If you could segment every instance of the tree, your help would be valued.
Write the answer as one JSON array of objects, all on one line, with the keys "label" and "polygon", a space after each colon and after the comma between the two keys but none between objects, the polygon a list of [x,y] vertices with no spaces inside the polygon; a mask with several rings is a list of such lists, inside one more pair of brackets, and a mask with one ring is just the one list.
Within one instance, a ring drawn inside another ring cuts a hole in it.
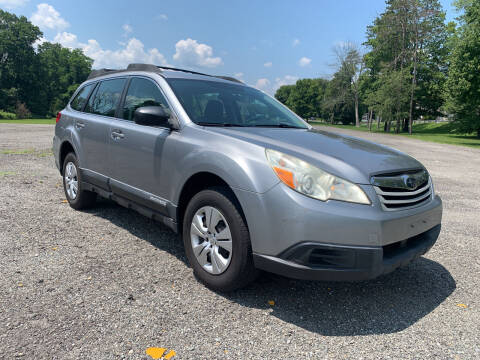
[{"label": "tree", "polygon": [[360,125],[359,111],[360,93],[360,79],[365,69],[363,58],[358,47],[352,43],[348,42],[337,46],[334,48],[334,52],[336,59],[337,72],[342,72],[342,77],[346,80],[340,83],[346,88],[341,92],[345,95],[350,94],[353,99],[355,118],[355,124],[358,128]]},{"label": "tree", "polygon": [[304,118],[317,117],[323,117],[324,113],[322,106],[325,90],[327,86],[328,80],[319,78],[317,79],[301,79],[297,81],[295,85],[288,85],[282,86],[276,91],[275,98],[283,103],[300,116]]},{"label": "tree", "polygon": [[347,61],[348,53],[344,48],[337,48],[334,49],[337,59],[337,70],[328,84],[325,92],[325,96],[323,106],[329,114],[330,119],[332,123],[339,121],[345,124],[351,123],[355,117],[355,96],[352,87],[352,80],[354,76],[354,69],[351,62]]},{"label": "tree", "polygon": [[[418,101],[419,108],[438,116],[438,110],[442,104],[441,89],[446,78],[445,69],[446,56],[445,45],[447,34],[447,29],[445,25],[445,15],[438,0],[416,0],[412,2],[411,10],[412,16],[411,26],[413,34],[412,40],[413,44],[412,55],[412,68],[411,91],[409,109],[409,115],[408,132],[412,134],[412,128],[414,107],[414,103],[418,93],[425,93],[428,95],[421,98],[424,102]],[[417,80],[421,80],[422,88],[417,90]]]},{"label": "tree", "polygon": [[461,23],[461,27],[459,31],[458,40],[450,59],[450,65],[446,87],[446,108],[454,114],[454,124],[459,131],[466,132],[476,132],[479,139],[480,137],[480,0],[458,2],[457,5],[462,7],[464,11],[463,15],[460,19]]},{"label": "tree", "polygon": [[[408,90],[408,86],[411,80],[411,75],[408,68],[402,70],[397,70],[385,71],[379,74],[376,85],[377,89],[371,96],[369,100],[370,105],[385,121],[384,131],[388,132],[390,131],[392,121],[396,123],[395,132],[400,132],[401,120],[408,116],[408,106],[410,97]],[[391,95],[395,93],[395,97]]]},{"label": "tree", "polygon": [[[369,69],[369,73],[377,80],[378,74],[394,74],[398,72],[405,75],[404,70],[408,70],[410,74],[410,84],[401,83],[402,87],[398,89],[401,93],[399,97],[404,98],[404,92],[408,92],[409,100],[405,105],[407,109],[398,109],[403,113],[407,113],[406,117],[395,121],[404,123],[403,128],[411,132],[414,117],[426,114],[438,116],[443,100],[441,94],[446,72],[446,53],[445,44],[447,37],[447,29],[444,22],[445,15],[438,0],[388,0],[385,12],[375,19],[374,23],[367,28],[367,40],[365,44],[372,50],[365,55],[366,64]],[[396,130],[401,131],[398,123]],[[391,94],[392,98],[398,94]]]},{"label": "tree", "polygon": [[37,95],[31,105],[31,110],[38,114],[54,114],[63,108],[78,85],[84,81],[90,73],[93,61],[82,53],[79,49],[72,50],[63,47],[59,44],[54,44],[46,42],[38,47],[37,60],[38,71],[37,74]]},{"label": "tree", "polygon": [[17,102],[27,103],[31,96],[35,95],[33,88],[35,76],[35,52],[33,46],[36,40],[38,40],[42,34],[38,27],[31,24],[25,16],[17,17],[16,15],[0,10],[0,108],[14,112]]},{"label": "tree", "polygon": [[275,94],[275,98],[281,102],[286,105],[290,95],[292,91],[295,87],[295,85],[284,85],[277,89],[277,90]]},{"label": "tree", "polygon": [[65,106],[77,86],[87,78],[92,66],[92,60],[84,55],[80,49],[72,50],[63,47],[59,44],[45,42],[35,50],[34,44],[42,35],[41,31],[24,17],[18,17],[13,14],[0,10],[0,109],[15,112],[18,107],[17,104],[21,104],[21,108],[26,110],[18,113],[25,114],[27,110],[39,115],[52,115]]}]

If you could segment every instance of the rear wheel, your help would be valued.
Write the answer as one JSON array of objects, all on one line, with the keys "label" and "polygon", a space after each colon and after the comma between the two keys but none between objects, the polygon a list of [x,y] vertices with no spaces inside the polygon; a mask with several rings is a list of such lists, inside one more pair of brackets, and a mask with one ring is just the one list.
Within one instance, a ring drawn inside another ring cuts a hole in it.
[{"label": "rear wheel", "polygon": [[74,153],[70,153],[66,155],[63,166],[63,181],[64,189],[67,200],[72,208],[77,209],[75,210],[84,209],[94,205],[96,198],[96,194],[92,192],[83,189],[80,172],[78,168],[78,162]]},{"label": "rear wheel", "polygon": [[257,271],[254,267],[248,228],[242,216],[236,200],[227,188],[218,187],[201,191],[192,198],[186,209],[183,225],[183,238],[187,257],[196,277],[210,288],[222,291],[231,291],[245,286],[256,278]]}]

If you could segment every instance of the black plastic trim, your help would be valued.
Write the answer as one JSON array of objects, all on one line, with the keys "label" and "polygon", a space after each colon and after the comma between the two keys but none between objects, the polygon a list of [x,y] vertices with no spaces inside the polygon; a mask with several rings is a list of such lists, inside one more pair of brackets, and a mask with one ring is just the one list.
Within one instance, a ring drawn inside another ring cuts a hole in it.
[{"label": "black plastic trim", "polygon": [[111,200],[124,207],[134,210],[142,215],[164,224],[176,233],[178,233],[178,225],[175,220],[170,217],[159,212],[147,206],[144,206],[133,201],[118,194],[114,194],[111,192],[103,189],[88,182],[82,182],[82,188],[96,193],[100,196]]},{"label": "black plastic trim", "polygon": [[[254,264],[259,269],[296,279],[335,281],[355,281],[368,280],[393,271],[400,266],[404,266],[427,252],[435,244],[442,226],[439,224],[423,233],[398,243],[398,249],[394,252],[390,252],[384,257],[384,246],[371,247],[325,244],[310,242],[305,242],[297,244],[283,252],[278,256],[272,256],[254,253]],[[320,254],[324,251],[327,255],[329,251],[340,253],[344,252],[344,257],[340,256],[336,258],[336,262],[330,260],[316,265],[309,262],[312,250],[320,250]]]}]

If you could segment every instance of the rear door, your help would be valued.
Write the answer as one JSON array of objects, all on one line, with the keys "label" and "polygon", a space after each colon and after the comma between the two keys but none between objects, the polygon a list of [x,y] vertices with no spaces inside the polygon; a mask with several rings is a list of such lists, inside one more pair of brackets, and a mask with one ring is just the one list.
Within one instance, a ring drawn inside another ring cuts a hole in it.
[{"label": "rear door", "polygon": [[110,134],[110,125],[113,120],[122,95],[123,90],[126,83],[127,78],[116,78],[114,79],[104,80],[99,82],[89,99],[85,107],[83,116],[76,120],[75,126],[80,135],[82,150],[83,148],[83,160],[81,164],[81,170],[85,180],[93,184],[108,190],[109,167],[108,160],[108,150]]},{"label": "rear door", "polygon": [[162,106],[167,112],[171,112],[165,97],[159,87],[153,80],[143,77],[131,77],[117,118],[113,119],[110,126],[110,146],[109,151],[111,170],[111,187],[114,194],[134,201],[140,204],[156,210],[166,215],[166,201],[159,196],[162,192],[159,187],[161,183],[161,155],[165,142],[171,131],[169,128],[139,125],[133,121],[133,116],[136,109],[143,106]]}]

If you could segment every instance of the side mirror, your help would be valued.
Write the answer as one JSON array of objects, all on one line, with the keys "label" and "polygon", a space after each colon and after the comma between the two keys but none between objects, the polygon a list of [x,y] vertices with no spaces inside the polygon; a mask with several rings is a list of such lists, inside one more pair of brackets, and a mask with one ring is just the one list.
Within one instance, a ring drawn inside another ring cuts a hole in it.
[{"label": "side mirror", "polygon": [[160,106],[146,106],[137,108],[134,114],[133,118],[134,122],[140,125],[153,126],[158,126],[171,128],[172,126],[169,121],[170,115]]}]

